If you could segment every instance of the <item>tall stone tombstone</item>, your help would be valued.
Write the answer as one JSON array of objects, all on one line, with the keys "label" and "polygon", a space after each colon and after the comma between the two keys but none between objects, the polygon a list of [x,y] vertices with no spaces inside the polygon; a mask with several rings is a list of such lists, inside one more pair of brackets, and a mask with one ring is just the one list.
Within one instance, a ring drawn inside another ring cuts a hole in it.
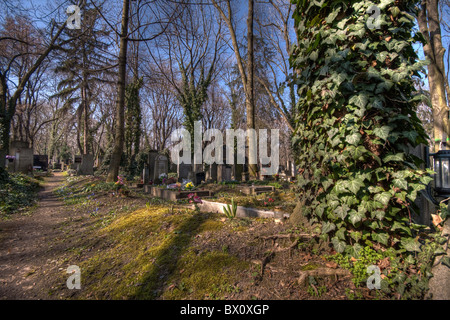
[{"label": "tall stone tombstone", "polygon": [[181,163],[177,165],[177,167],[178,181],[181,182],[184,180],[192,180],[193,176],[192,167],[192,165],[190,164]]},{"label": "tall stone tombstone", "polygon": [[155,160],[158,155],[158,151],[152,150],[150,150],[148,154],[148,159],[147,163],[148,163],[149,176],[152,181],[154,181],[155,171]]},{"label": "tall stone tombstone", "polygon": [[12,141],[10,145],[9,154],[10,155],[15,157],[14,161],[8,163],[8,171],[15,172],[20,172],[26,174],[32,173],[34,157],[32,148],[29,148],[29,144],[27,142],[19,141]]},{"label": "tall stone tombstone", "polygon": [[94,175],[93,166],[94,168],[94,158],[93,154],[84,154],[82,155],[81,156],[81,161],[78,167],[77,174],[80,175]]},{"label": "tall stone tombstone", "polygon": [[150,180],[149,171],[149,166],[146,164],[145,164],[143,169],[142,178],[143,184],[149,184]]},{"label": "tall stone tombstone", "polygon": [[211,181],[216,182],[217,182],[218,174],[218,164],[216,163],[212,163],[209,168],[209,177]]},{"label": "tall stone tombstone", "polygon": [[154,164],[154,172],[153,181],[154,181],[159,178],[162,174],[168,175],[168,160],[167,156],[163,155],[158,155],[155,157]]}]

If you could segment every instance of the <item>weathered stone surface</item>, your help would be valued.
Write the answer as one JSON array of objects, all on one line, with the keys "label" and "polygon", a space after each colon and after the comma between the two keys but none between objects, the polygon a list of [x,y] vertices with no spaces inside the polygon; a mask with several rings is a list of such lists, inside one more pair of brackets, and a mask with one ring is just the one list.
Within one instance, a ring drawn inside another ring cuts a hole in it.
[{"label": "weathered stone surface", "polygon": [[81,162],[78,167],[77,174],[80,175],[93,175],[94,173],[93,169],[94,165],[94,156],[91,154],[83,154],[81,157]]},{"label": "weathered stone surface", "polygon": [[32,173],[33,167],[33,149],[29,147],[28,142],[16,141],[12,141],[10,145],[9,155],[15,156],[14,161],[7,163],[8,167],[8,171],[13,172],[20,172],[26,174]]},{"label": "weathered stone surface", "polygon": [[[273,218],[285,218],[289,217],[289,214],[279,211],[268,211],[260,209],[245,207],[241,206],[237,206],[236,217],[244,218],[247,217]],[[202,200],[202,204],[197,204],[201,212],[224,213],[223,209],[227,204],[216,202]]]}]

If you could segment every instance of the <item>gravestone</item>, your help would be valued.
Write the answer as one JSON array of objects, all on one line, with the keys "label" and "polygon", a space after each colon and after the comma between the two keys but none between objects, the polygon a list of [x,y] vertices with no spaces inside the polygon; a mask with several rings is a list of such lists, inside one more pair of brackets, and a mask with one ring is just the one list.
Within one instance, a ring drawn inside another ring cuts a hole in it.
[{"label": "gravestone", "polygon": [[32,173],[33,167],[33,159],[34,161],[33,153],[33,149],[29,148],[29,144],[27,142],[19,141],[12,141],[10,145],[9,155],[16,157],[13,161],[8,163],[8,171],[13,172],[19,172],[27,174]]},{"label": "gravestone", "polygon": [[196,174],[195,185],[199,185],[200,184],[207,179],[206,178],[205,172],[197,172]]},{"label": "gravestone", "polygon": [[94,173],[93,169],[94,163],[94,156],[91,154],[83,154],[81,157],[81,161],[79,164],[77,172],[78,175],[93,175]]},{"label": "gravestone", "polygon": [[149,168],[147,164],[145,164],[143,170],[142,176],[142,180],[144,184],[149,184],[150,180],[149,172]]},{"label": "gravestone", "polygon": [[218,164],[217,178],[217,182],[220,182],[231,181],[232,179],[233,166],[232,165],[220,164],[219,166]]},{"label": "gravestone", "polygon": [[209,171],[209,179],[214,182],[217,182],[218,169],[218,165],[216,163],[212,163],[209,168],[208,173]]},{"label": "gravestone", "polygon": [[80,155],[74,155],[73,162],[71,166],[70,165],[70,169],[76,170],[78,172],[80,166],[82,161],[82,156]]},{"label": "gravestone", "polygon": [[33,168],[42,170],[43,171],[48,171],[48,155],[34,155],[33,158]]},{"label": "gravestone", "polygon": [[191,164],[187,164],[181,163],[182,164],[178,164],[178,170],[177,168],[178,177],[178,181],[181,182],[184,180],[188,180],[186,179],[192,180],[192,168]]},{"label": "gravestone", "polygon": [[155,162],[156,158],[158,155],[158,151],[152,150],[150,150],[148,154],[148,162],[147,160],[149,172],[149,180],[150,178],[153,182],[154,181],[155,171]]},{"label": "gravestone", "polygon": [[167,156],[163,155],[158,155],[155,157],[154,164],[154,172],[153,181],[154,181],[160,177],[163,173],[167,179],[168,173],[168,160]]}]

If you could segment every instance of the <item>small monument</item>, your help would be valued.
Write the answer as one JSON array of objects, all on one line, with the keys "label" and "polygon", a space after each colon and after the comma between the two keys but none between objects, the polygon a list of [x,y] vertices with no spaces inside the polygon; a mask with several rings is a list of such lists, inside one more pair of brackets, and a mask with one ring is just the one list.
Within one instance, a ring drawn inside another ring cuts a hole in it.
[{"label": "small monument", "polygon": [[7,163],[8,167],[8,171],[13,172],[19,172],[23,173],[28,174],[32,173],[33,167],[33,149],[29,148],[29,144],[27,142],[19,141],[12,141],[10,145],[9,156],[14,157],[13,161]]},{"label": "small monument", "polygon": [[94,158],[92,154],[83,154],[81,157],[81,162],[79,162],[79,164],[77,172],[78,175],[93,175],[94,173],[93,169],[94,165]]}]

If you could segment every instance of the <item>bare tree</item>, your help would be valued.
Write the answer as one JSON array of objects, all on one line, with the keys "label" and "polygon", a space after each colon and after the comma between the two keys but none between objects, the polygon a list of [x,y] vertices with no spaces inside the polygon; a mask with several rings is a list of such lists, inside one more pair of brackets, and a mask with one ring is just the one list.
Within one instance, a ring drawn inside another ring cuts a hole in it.
[{"label": "bare tree", "polygon": [[[48,56],[52,50],[56,48],[57,42],[67,22],[63,22],[59,27],[53,22],[50,29],[50,41],[47,43],[33,43],[29,41],[31,39],[24,38],[19,35],[13,34],[7,31],[7,26],[4,26],[0,36],[0,59],[2,63],[0,65],[0,168],[5,168],[5,156],[9,149],[9,145],[11,122],[16,112],[17,104],[31,77]],[[21,77],[14,81],[11,78],[11,69],[15,67],[21,69]],[[23,44],[25,46],[17,50],[17,43]],[[29,58],[31,61],[25,61]]]},{"label": "bare tree", "polygon": [[[245,94],[246,105],[247,129],[255,129],[255,108],[254,85],[254,12],[254,0],[248,0],[247,29],[247,60],[246,67],[244,67],[244,60],[240,53],[238,40],[237,39],[236,27],[233,20],[235,19],[230,0],[223,1],[225,4],[225,8],[217,0],[211,0],[213,4],[218,11],[228,27],[229,32],[243,86]],[[249,159],[257,159],[257,146],[253,145],[254,139],[248,139],[249,147]],[[249,164],[249,169],[250,177],[254,179],[258,177],[258,168],[256,164]]]}]

